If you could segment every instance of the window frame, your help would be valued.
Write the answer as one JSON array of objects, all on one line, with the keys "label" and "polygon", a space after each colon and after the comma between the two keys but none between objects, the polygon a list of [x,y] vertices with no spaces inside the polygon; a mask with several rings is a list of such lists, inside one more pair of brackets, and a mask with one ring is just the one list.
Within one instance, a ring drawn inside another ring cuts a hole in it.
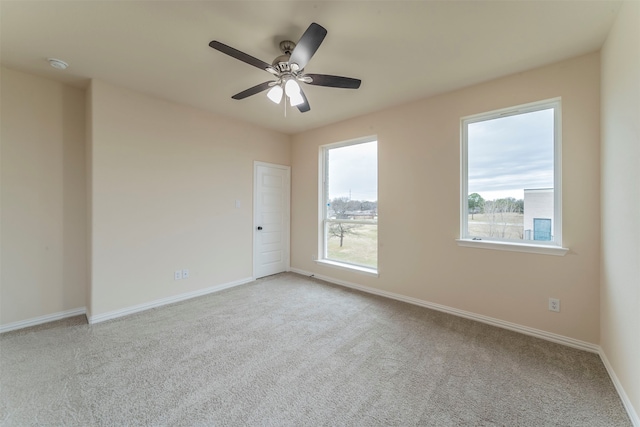
[{"label": "window frame", "polygon": [[[564,255],[569,249],[562,247],[562,111],[561,98],[558,97],[480,113],[460,118],[461,181],[460,204],[460,238],[456,240],[459,246],[476,247],[490,249],[560,255]],[[547,243],[543,241],[490,238],[469,235],[468,228],[469,209],[468,204],[468,125],[480,122],[544,110],[552,108],[554,112],[554,218],[551,230],[554,234],[554,240]]]},{"label": "window frame", "polygon": [[[378,266],[374,267],[327,258],[328,242],[327,233],[327,229],[330,223],[373,224],[379,229],[379,224],[377,220],[332,219],[328,217],[328,209],[326,209],[329,202],[327,179],[329,168],[328,155],[330,150],[355,145],[374,142],[379,142],[377,135],[372,135],[344,141],[322,145],[319,148],[319,173],[318,234],[318,256],[315,261],[319,264],[379,277],[379,259],[377,259]],[[376,167],[379,171],[379,160],[376,152]],[[377,242],[377,248],[376,253],[379,254],[379,242]]]}]

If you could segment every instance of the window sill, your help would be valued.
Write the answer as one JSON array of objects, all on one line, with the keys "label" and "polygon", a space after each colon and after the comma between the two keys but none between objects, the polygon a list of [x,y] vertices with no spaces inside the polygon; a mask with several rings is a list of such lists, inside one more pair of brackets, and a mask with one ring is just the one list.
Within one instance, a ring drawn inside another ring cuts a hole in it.
[{"label": "window sill", "polygon": [[377,269],[367,267],[359,266],[351,264],[338,262],[324,259],[319,259],[314,261],[318,264],[345,270],[376,277],[380,277]]},{"label": "window sill", "polygon": [[570,250],[567,248],[552,246],[506,242],[464,239],[456,239],[458,246],[477,248],[496,250],[522,252],[552,255],[559,256],[563,256]]}]

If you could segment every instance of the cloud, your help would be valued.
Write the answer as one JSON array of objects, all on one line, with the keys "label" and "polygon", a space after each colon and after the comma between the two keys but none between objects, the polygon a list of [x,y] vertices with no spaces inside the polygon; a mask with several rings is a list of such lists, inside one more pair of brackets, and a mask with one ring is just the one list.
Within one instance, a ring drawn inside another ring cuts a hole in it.
[{"label": "cloud", "polygon": [[526,188],[551,188],[554,184],[554,131],[553,108],[519,115],[505,117],[469,124],[468,129],[468,193],[477,193],[512,190],[520,192]]},{"label": "cloud", "polygon": [[377,141],[336,148],[329,151],[329,200],[338,197],[350,197],[354,200],[362,200],[377,201],[377,195],[378,170],[377,165]]}]

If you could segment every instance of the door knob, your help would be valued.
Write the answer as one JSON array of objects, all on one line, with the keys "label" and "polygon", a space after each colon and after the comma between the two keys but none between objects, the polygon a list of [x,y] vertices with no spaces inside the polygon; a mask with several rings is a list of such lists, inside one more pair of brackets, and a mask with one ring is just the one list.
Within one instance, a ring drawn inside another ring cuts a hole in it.
[{"label": "door knob", "polygon": [[263,229],[262,226],[258,226],[257,229],[258,230],[262,230]]}]

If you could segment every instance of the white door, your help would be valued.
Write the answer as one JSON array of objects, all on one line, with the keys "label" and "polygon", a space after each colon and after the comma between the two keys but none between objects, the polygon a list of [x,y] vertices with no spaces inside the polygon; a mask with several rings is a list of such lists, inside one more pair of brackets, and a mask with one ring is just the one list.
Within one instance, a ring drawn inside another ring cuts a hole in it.
[{"label": "white door", "polygon": [[258,162],[254,162],[254,277],[259,278],[289,270],[290,196],[290,167]]}]

